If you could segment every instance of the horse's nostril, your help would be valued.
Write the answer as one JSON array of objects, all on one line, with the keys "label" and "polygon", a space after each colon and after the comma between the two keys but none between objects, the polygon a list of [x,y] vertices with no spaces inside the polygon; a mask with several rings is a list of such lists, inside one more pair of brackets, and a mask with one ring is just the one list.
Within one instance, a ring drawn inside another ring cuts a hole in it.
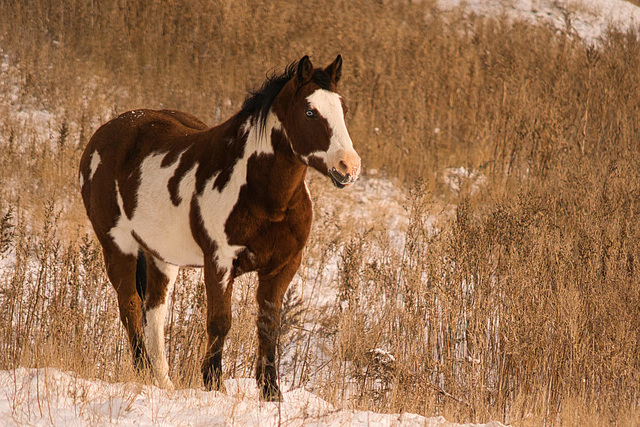
[{"label": "horse's nostril", "polygon": [[344,174],[349,172],[349,170],[348,166],[345,162],[341,160],[339,163],[338,168],[339,166],[339,171]]}]

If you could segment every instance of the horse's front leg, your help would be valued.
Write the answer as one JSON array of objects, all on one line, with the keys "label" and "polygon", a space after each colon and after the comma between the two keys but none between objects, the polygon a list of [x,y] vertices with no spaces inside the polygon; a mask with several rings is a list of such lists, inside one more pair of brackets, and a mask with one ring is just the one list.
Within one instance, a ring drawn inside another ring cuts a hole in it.
[{"label": "horse's front leg", "polygon": [[259,312],[257,320],[258,332],[258,356],[256,370],[256,378],[264,399],[270,401],[281,400],[282,396],[277,383],[277,366],[276,353],[280,329],[280,314],[283,297],[300,264],[301,258],[301,252],[284,266],[272,272],[259,272],[259,283],[257,291],[257,300],[259,307]]},{"label": "horse's front leg", "polygon": [[225,338],[229,331],[232,323],[231,302],[233,283],[233,276],[231,271],[219,268],[216,261],[205,262],[204,271],[207,300],[207,323],[208,343],[201,369],[206,390],[217,390],[224,391],[224,385],[222,381],[222,354]]}]

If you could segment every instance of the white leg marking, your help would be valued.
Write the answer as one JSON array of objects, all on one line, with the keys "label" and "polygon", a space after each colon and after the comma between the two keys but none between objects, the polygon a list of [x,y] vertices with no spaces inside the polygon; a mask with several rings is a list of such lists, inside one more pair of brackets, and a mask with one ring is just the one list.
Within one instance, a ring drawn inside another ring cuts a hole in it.
[{"label": "white leg marking", "polygon": [[144,333],[146,344],[152,367],[155,377],[160,387],[172,390],[174,388],[168,374],[169,370],[165,349],[164,328],[167,310],[167,299],[172,291],[178,273],[179,267],[166,263],[153,257],[153,261],[160,271],[168,277],[169,281],[166,291],[165,300],[162,304],[147,310],[145,314],[147,322],[144,329]]},{"label": "white leg marking", "polygon": [[97,169],[101,162],[101,158],[96,149],[92,154],[91,156],[90,169],[89,180],[91,180],[97,170]]}]

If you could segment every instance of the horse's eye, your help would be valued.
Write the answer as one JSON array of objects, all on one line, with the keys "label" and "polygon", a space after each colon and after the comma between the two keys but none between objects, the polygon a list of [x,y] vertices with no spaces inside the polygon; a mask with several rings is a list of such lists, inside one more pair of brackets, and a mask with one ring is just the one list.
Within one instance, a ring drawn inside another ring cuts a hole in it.
[{"label": "horse's eye", "polygon": [[318,116],[317,110],[313,109],[307,109],[305,112],[306,116],[309,118],[317,118]]}]

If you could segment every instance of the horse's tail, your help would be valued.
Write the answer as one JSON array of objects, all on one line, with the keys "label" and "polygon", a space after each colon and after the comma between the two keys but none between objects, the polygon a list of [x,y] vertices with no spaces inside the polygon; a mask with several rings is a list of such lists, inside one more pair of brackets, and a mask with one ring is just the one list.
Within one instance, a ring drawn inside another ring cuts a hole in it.
[{"label": "horse's tail", "polygon": [[145,255],[143,251],[139,250],[137,258],[136,269],[136,289],[142,300],[144,301],[146,291],[147,283],[147,264]]}]

